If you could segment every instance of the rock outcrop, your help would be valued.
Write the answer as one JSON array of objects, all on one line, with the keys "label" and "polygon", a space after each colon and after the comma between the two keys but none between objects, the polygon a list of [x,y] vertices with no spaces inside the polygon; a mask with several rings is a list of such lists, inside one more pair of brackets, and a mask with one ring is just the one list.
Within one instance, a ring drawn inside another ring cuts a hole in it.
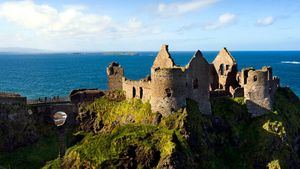
[{"label": "rock outcrop", "polygon": [[[64,168],[172,168],[176,169],[187,168],[280,168],[300,168],[299,149],[299,137],[300,125],[298,124],[300,107],[299,98],[288,88],[278,88],[274,98],[274,112],[269,112],[263,116],[253,118],[247,111],[247,105],[242,98],[212,98],[212,115],[205,115],[200,112],[197,102],[188,99],[186,107],[168,116],[162,116],[151,111],[150,103],[142,103],[141,99],[111,101],[106,96],[89,105],[82,107],[81,122],[87,127],[82,129],[85,138],[79,143],[68,150],[63,162]],[[44,168],[50,168],[59,164],[57,159],[48,163]]]},{"label": "rock outcrop", "polygon": [[18,94],[4,93],[0,93],[0,151],[11,151],[19,147],[29,145],[33,143],[38,140],[38,135],[31,116],[31,112],[27,110],[26,101],[26,97],[22,97]]}]

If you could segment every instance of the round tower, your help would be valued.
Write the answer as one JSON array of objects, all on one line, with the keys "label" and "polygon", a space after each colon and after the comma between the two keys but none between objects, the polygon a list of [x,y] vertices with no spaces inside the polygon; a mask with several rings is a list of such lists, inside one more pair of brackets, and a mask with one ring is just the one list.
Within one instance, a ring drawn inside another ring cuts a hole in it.
[{"label": "round tower", "polygon": [[152,69],[151,78],[151,91],[150,93],[151,97],[150,102],[152,107],[152,111],[156,112],[160,112],[164,116],[169,114],[173,111],[175,111],[185,106],[186,106],[186,76],[184,71],[183,68],[175,67],[177,68],[160,68]]}]

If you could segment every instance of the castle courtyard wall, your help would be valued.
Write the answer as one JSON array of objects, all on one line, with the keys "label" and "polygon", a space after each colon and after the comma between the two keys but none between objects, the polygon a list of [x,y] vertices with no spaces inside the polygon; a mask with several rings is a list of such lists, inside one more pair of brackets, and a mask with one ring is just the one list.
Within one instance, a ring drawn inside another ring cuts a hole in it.
[{"label": "castle courtyard wall", "polygon": [[150,93],[151,90],[150,85],[151,81],[147,81],[139,80],[135,81],[133,80],[129,80],[125,78],[123,78],[123,80],[122,87],[125,92],[125,95],[127,99],[136,98],[140,98],[143,102],[150,101],[151,96]]},{"label": "castle courtyard wall", "polygon": [[211,110],[210,97],[244,97],[246,103],[249,111],[254,117],[265,113],[271,110],[276,89],[279,87],[279,78],[272,76],[272,68],[268,66],[263,67],[260,71],[253,68],[245,68],[239,73],[237,69],[237,64],[235,60],[225,47],[222,49],[211,64],[208,63],[200,51],[197,51],[193,57],[187,65],[182,67],[176,65],[168,52],[168,46],[163,44],[151,68],[151,76],[140,80],[130,80],[125,78],[123,69],[119,64],[115,63],[110,64],[107,70],[110,90],[121,89],[125,91],[126,99],[139,98],[144,102],[149,101],[153,112],[160,112],[164,117],[177,110],[186,106],[186,99],[191,99],[197,102],[200,110],[203,114],[211,114]]}]

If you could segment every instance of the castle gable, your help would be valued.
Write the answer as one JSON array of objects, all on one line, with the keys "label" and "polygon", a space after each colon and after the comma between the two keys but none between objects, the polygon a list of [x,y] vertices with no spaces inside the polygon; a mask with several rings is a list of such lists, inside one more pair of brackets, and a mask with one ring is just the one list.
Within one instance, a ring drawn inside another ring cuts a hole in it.
[{"label": "castle gable", "polygon": [[154,61],[152,68],[172,68],[175,64],[169,53],[168,49],[168,45],[162,45],[160,50],[155,60]]},{"label": "castle gable", "polygon": [[189,68],[195,65],[196,67],[200,62],[200,64],[202,63],[208,66],[209,66],[209,64],[205,58],[203,56],[202,52],[198,50],[194,55],[190,61],[187,65],[186,67]]},{"label": "castle gable", "polygon": [[221,63],[230,64],[236,64],[236,61],[235,60],[228,50],[224,47],[225,48],[221,49],[216,57],[213,62],[214,65]]}]

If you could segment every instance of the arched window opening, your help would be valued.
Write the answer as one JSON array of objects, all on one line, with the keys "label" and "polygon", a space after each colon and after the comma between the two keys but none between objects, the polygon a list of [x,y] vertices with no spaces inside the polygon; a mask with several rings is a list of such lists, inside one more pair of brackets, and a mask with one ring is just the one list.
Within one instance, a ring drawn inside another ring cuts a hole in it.
[{"label": "arched window opening", "polygon": [[255,83],[256,80],[257,82],[257,76],[255,75],[253,79]]},{"label": "arched window opening", "polygon": [[144,98],[143,97],[143,88],[141,87],[139,88],[140,92],[140,99]]},{"label": "arched window opening", "polygon": [[226,70],[229,70],[229,67],[231,66],[227,65],[226,66]]},{"label": "arched window opening", "polygon": [[224,64],[221,64],[220,67],[220,71],[221,75],[224,75]]},{"label": "arched window opening", "polygon": [[220,89],[223,89],[223,85],[220,84]]},{"label": "arched window opening", "polygon": [[199,85],[198,83],[198,79],[194,79],[193,82],[193,87],[194,89],[198,89]]},{"label": "arched window opening", "polygon": [[165,92],[167,97],[171,97],[172,95],[171,89],[167,88],[166,90],[165,88]]},{"label": "arched window opening", "polygon": [[132,94],[133,92],[132,97],[135,98],[136,96],[136,91],[135,87],[133,87],[133,91]]}]

